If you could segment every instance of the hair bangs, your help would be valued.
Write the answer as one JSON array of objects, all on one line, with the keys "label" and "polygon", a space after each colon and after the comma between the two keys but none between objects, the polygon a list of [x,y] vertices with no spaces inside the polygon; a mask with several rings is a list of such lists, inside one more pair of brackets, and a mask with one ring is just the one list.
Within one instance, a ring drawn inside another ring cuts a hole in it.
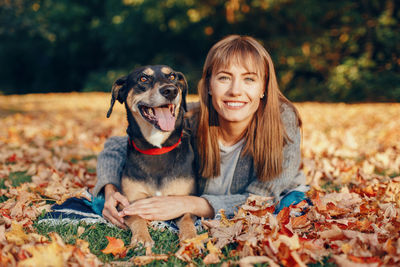
[{"label": "hair bangs", "polygon": [[245,40],[238,39],[231,43],[228,43],[223,47],[220,48],[215,55],[214,61],[211,65],[212,69],[212,74],[219,70],[228,68],[233,65],[243,66],[248,72],[255,72],[260,77],[264,78],[266,71],[266,65],[263,59],[263,55],[259,53],[257,49]]}]

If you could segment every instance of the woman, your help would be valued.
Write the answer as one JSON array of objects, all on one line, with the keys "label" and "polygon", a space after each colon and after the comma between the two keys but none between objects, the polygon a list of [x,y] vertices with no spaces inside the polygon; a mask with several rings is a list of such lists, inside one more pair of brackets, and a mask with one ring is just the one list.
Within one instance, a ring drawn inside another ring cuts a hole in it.
[{"label": "woman", "polygon": [[[105,198],[104,217],[120,227],[124,226],[123,216],[136,214],[148,220],[170,220],[189,212],[200,217],[211,218],[218,214],[220,209],[224,209],[227,215],[233,215],[234,209],[244,203],[250,193],[259,195],[272,196],[276,202],[294,191],[306,192],[304,175],[299,171],[300,159],[300,132],[301,122],[297,109],[282,94],[279,90],[272,60],[263,46],[251,37],[232,35],[221,40],[212,47],[207,55],[198,89],[200,100],[200,111],[193,118],[193,144],[197,155],[195,162],[199,176],[198,181],[198,190],[201,196],[180,196],[154,197],[137,201],[130,205],[126,199],[118,191],[120,178],[125,161],[127,137],[112,137],[106,142],[104,150],[98,157],[98,182],[94,190],[95,196],[104,188]],[[125,207],[119,214],[115,207],[120,203]]]}]

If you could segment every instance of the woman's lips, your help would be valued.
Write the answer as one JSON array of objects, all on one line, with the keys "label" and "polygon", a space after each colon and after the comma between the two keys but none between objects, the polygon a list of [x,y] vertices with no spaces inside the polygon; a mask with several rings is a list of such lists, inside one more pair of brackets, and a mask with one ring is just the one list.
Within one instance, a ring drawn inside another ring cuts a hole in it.
[{"label": "woman's lips", "polygon": [[246,105],[246,102],[232,101],[224,101],[224,103],[228,108],[235,109],[239,109]]}]

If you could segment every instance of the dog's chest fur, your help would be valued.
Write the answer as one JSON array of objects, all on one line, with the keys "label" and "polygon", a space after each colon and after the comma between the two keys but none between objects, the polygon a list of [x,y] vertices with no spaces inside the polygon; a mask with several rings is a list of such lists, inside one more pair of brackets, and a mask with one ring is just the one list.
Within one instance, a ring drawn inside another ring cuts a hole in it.
[{"label": "dog's chest fur", "polygon": [[147,155],[137,151],[129,143],[127,156],[128,158],[127,163],[124,169],[121,184],[125,196],[127,196],[129,201],[133,201],[137,199],[155,196],[184,195],[194,194],[195,188],[193,165],[194,153],[190,144],[190,140],[188,135],[182,136],[180,144],[174,149],[167,153],[159,155]]}]

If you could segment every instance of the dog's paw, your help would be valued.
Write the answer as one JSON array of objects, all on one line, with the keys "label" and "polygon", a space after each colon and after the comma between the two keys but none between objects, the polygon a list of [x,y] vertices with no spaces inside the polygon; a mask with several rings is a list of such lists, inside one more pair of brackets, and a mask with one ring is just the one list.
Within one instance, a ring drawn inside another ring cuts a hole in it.
[{"label": "dog's paw", "polygon": [[182,242],[186,240],[189,240],[194,238],[198,236],[197,235],[195,228],[194,231],[190,231],[180,232],[179,234],[179,238],[180,242]]},{"label": "dog's paw", "polygon": [[154,246],[154,242],[148,232],[140,232],[142,233],[133,234],[131,240],[131,246],[136,246],[140,244],[147,248],[148,247],[152,247]]},{"label": "dog's paw", "polygon": [[182,223],[180,224],[179,235],[179,239],[182,243],[182,241],[192,239],[197,237],[197,230],[191,220],[190,223]]}]

